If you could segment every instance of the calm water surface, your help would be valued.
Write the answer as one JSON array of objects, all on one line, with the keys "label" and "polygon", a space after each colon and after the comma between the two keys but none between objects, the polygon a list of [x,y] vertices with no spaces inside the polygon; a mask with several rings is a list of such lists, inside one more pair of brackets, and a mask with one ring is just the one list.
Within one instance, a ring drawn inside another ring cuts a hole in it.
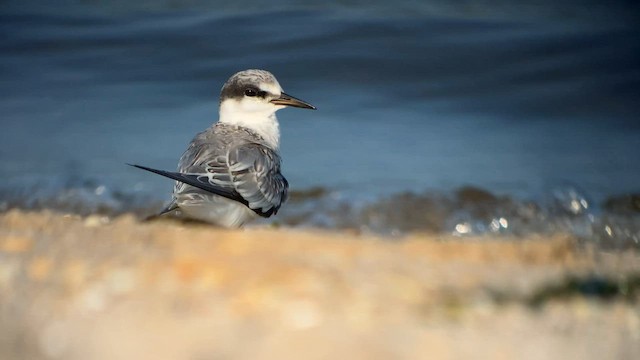
[{"label": "calm water surface", "polygon": [[[217,98],[223,82],[234,72],[247,68],[263,68],[274,72],[287,92],[315,104],[319,111],[280,110],[284,172],[294,190],[304,192],[280,216],[287,223],[320,226],[356,226],[413,229],[426,222],[419,216],[410,227],[390,214],[406,212],[437,213],[428,203],[447,209],[441,219],[428,221],[436,231],[454,231],[459,224],[481,224],[473,231],[506,230],[492,221],[508,217],[522,219],[521,209],[530,209],[540,221],[535,230],[554,230],[559,225],[547,221],[564,209],[572,226],[584,215],[592,236],[594,226],[604,229],[607,209],[622,207],[630,240],[640,236],[633,194],[640,192],[640,31],[630,23],[571,23],[525,19],[484,19],[450,16],[397,16],[385,19],[379,14],[345,14],[334,9],[263,12],[183,11],[115,14],[71,12],[30,11],[14,6],[0,14],[0,121],[4,130],[0,134],[0,196],[4,207],[51,207],[74,211],[124,211],[156,206],[170,197],[171,181],[124,166],[129,162],[172,170],[192,136],[217,120]],[[414,194],[399,203],[391,203],[406,191]],[[583,198],[589,205],[573,207]],[[469,185],[478,193],[464,193]],[[294,213],[309,216],[294,219]],[[349,219],[345,225],[335,219]]]}]

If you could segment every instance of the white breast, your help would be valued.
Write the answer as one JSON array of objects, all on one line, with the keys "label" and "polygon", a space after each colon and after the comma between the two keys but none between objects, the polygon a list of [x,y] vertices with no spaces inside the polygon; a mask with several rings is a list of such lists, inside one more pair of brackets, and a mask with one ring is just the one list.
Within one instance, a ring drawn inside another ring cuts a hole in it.
[{"label": "white breast", "polygon": [[227,99],[220,105],[220,115],[219,122],[244,127],[253,131],[264,139],[268,146],[275,150],[279,148],[280,133],[278,120],[275,113],[277,109],[275,106],[269,104],[265,105],[248,99],[243,99],[243,101],[239,101],[232,99]]}]

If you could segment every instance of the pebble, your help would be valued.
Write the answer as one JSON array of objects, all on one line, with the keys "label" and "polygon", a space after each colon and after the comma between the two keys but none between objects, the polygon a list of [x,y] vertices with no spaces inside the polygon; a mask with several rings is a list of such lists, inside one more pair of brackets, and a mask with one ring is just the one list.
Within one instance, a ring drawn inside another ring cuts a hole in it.
[{"label": "pebble", "polygon": [[0,246],[0,250],[7,253],[21,253],[30,250],[32,246],[33,240],[30,238],[25,236],[11,235],[6,237]]},{"label": "pebble", "polygon": [[28,276],[29,274],[30,279],[37,281],[41,281],[46,279],[49,275],[52,267],[53,261],[48,258],[43,256],[39,256],[32,260],[29,264],[27,270]]},{"label": "pebble", "polygon": [[107,216],[91,215],[84,220],[84,226],[89,227],[96,227],[104,225],[109,223],[111,221],[110,220]]}]

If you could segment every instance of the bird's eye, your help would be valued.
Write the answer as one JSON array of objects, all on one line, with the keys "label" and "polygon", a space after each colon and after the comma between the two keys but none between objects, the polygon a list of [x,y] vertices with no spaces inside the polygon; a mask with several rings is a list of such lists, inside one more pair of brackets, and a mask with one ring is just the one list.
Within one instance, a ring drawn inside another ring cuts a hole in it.
[{"label": "bird's eye", "polygon": [[255,89],[249,88],[245,90],[244,94],[247,96],[253,97],[257,95],[257,91]]}]

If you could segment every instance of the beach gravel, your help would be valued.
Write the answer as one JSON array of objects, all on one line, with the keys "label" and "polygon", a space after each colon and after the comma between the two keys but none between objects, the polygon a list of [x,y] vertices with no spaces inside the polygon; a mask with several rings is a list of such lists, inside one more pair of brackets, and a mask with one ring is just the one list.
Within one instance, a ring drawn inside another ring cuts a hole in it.
[{"label": "beach gravel", "polygon": [[561,235],[520,238],[462,238],[429,234],[411,234],[393,239],[351,232],[259,227],[242,230],[225,230],[205,225],[164,220],[142,223],[130,214],[114,218],[12,210],[0,215],[0,359],[472,359],[640,359],[640,254],[631,250],[607,251]]}]

